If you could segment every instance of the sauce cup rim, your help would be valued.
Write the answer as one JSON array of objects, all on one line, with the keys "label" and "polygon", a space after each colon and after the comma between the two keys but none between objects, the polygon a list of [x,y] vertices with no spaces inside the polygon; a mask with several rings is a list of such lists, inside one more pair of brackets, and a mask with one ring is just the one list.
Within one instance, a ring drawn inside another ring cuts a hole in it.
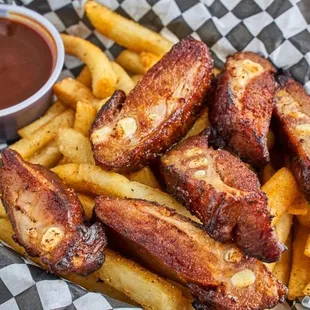
[{"label": "sauce cup rim", "polygon": [[58,31],[52,23],[43,16],[36,12],[30,9],[24,7],[20,7],[15,5],[6,5],[0,4],[0,18],[6,18],[7,13],[16,13],[24,16],[30,19],[39,24],[50,34],[53,39],[55,43],[57,52],[56,57],[56,62],[52,72],[49,78],[46,82],[38,91],[28,98],[23,101],[12,106],[4,109],[0,109],[0,117],[6,116],[20,111],[30,106],[35,103],[47,93],[51,90],[53,86],[59,77],[63,67],[65,55],[64,46],[60,35]]}]

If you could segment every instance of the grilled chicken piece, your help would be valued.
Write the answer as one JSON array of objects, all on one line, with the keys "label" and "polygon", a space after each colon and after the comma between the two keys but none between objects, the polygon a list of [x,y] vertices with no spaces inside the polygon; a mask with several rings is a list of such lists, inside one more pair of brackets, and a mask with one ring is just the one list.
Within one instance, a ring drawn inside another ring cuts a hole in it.
[{"label": "grilled chicken piece", "polygon": [[95,214],[98,219],[108,226],[108,231],[117,241],[120,248],[136,258],[155,271],[188,287],[195,300],[194,305],[196,309],[225,309],[229,310],[242,309],[262,309],[274,307],[278,302],[283,300],[286,289],[267,269],[264,264],[253,258],[247,258],[233,243],[222,244],[215,241],[202,231],[200,226],[189,219],[178,214],[174,211],[158,204],[136,199],[120,199],[100,196],[96,198]]},{"label": "grilled chicken piece", "polygon": [[266,195],[260,189],[258,177],[238,159],[225,150],[216,150],[209,146],[211,131],[207,129],[199,135],[188,139],[173,148],[161,158],[161,165],[160,169],[165,181],[168,191],[174,196],[202,221],[205,231],[213,238],[221,242],[226,242],[233,240],[247,255],[255,257],[266,262],[273,262],[279,260],[282,252],[285,248],[283,244],[279,243],[271,225],[271,218]]},{"label": "grilled chicken piece", "polygon": [[267,136],[269,129],[273,106],[273,98],[275,90],[275,83],[273,73],[276,71],[270,62],[251,52],[239,52],[227,58],[225,69],[218,79],[213,98],[210,103],[209,112],[209,119],[212,125],[220,136],[226,141],[228,147],[241,158],[255,167],[260,168],[264,166],[269,160],[269,154],[267,146]]},{"label": "grilled chicken piece", "polygon": [[287,74],[283,74],[278,76],[279,87],[276,92],[275,99],[274,117],[276,125],[275,128],[277,136],[281,138],[283,146],[287,148],[291,156],[291,168],[301,190],[304,194],[307,200],[310,202],[310,97],[306,92],[303,87]]},{"label": "grilled chicken piece", "polygon": [[126,98],[125,93],[121,91],[116,91],[109,101],[103,106],[91,128],[90,135],[96,163],[104,169],[127,173],[136,171],[147,165],[185,135],[198,116],[202,106],[204,98],[211,84],[213,68],[213,62],[207,46],[201,42],[189,37],[176,44],[161,60],[148,71],[142,79]]},{"label": "grilled chicken piece", "polygon": [[14,240],[22,246],[30,256],[39,256],[42,262],[48,265],[52,272],[73,273],[84,275],[90,274],[100,268],[104,261],[104,255],[103,250],[106,245],[106,238],[102,225],[97,223],[89,227],[83,224],[83,210],[80,202],[74,191],[70,189],[52,172],[41,166],[27,163],[13,150],[5,149],[2,154],[3,164],[0,175],[0,187],[2,194],[2,201],[15,233]]}]

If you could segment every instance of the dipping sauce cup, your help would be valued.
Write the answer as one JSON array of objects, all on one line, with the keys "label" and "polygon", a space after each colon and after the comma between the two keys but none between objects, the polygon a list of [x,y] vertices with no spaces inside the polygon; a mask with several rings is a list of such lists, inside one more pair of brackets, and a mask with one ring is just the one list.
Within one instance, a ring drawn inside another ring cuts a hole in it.
[{"label": "dipping sauce cup", "polygon": [[9,143],[17,139],[17,130],[25,126],[41,116],[51,104],[52,96],[52,87],[59,77],[64,63],[64,49],[62,40],[56,28],[45,18],[41,15],[31,10],[25,8],[12,5],[0,5],[0,143]]}]

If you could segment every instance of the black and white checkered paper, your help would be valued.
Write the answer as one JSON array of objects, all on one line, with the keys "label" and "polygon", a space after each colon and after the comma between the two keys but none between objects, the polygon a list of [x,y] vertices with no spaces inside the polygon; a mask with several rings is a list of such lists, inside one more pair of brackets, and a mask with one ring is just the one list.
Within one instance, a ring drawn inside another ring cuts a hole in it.
[{"label": "black and white checkered paper", "polygon": [[[267,57],[276,67],[288,69],[298,81],[304,85],[306,89],[310,94],[310,0],[172,0],[99,0],[97,1],[124,16],[137,21],[141,24],[163,35],[173,42],[190,35],[205,42],[209,47],[213,55],[217,67],[221,68],[227,56],[237,51],[252,51]],[[0,247],[0,310],[74,309],[81,310],[136,309],[103,295],[88,292],[81,288],[69,282],[53,276],[26,261],[4,247]],[[86,0],[0,0],[0,3],[23,5],[40,13],[53,23],[59,31],[85,38],[103,49],[112,60],[123,50],[120,46],[97,32],[90,23],[84,13],[83,6]],[[67,55],[62,76],[75,76],[83,69],[83,64],[79,60]],[[309,308],[303,307],[300,303],[295,305],[295,309],[310,309],[310,300],[304,298],[304,306],[308,303]],[[291,308],[286,304],[277,307],[282,310]]]}]

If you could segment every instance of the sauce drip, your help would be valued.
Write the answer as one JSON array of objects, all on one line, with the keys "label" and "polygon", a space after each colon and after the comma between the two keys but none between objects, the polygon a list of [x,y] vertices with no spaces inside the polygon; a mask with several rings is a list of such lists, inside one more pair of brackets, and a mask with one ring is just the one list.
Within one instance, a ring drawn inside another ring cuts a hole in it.
[{"label": "sauce drip", "polygon": [[0,109],[4,109],[17,104],[28,98],[37,92],[47,81],[51,75],[53,68],[53,58],[52,51],[49,44],[45,38],[35,30],[26,25],[16,21],[4,18],[0,18]]}]

